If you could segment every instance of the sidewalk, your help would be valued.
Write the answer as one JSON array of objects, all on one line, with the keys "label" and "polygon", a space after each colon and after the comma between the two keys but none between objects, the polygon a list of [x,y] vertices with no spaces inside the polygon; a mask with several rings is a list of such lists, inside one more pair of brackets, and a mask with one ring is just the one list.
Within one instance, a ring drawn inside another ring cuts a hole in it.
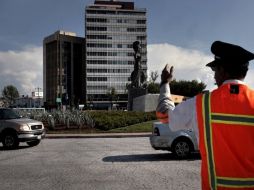
[{"label": "sidewalk", "polygon": [[46,137],[44,138],[53,139],[72,138],[121,138],[138,137],[147,137],[151,136],[152,133],[151,132],[148,132],[144,133],[101,133],[95,134],[97,133],[91,134],[46,134]]}]

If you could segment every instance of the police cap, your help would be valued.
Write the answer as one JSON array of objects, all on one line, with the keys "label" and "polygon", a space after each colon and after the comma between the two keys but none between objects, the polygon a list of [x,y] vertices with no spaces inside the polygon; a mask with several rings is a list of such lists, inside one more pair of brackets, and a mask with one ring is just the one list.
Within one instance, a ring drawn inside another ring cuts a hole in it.
[{"label": "police cap", "polygon": [[254,59],[254,54],[248,51],[241,47],[236,45],[223,42],[219,41],[215,41],[212,45],[211,47],[211,51],[215,56],[215,57],[214,61],[211,62],[206,65],[206,66],[210,67],[214,67],[218,65],[222,65],[239,66],[248,64],[249,61],[253,59]]}]

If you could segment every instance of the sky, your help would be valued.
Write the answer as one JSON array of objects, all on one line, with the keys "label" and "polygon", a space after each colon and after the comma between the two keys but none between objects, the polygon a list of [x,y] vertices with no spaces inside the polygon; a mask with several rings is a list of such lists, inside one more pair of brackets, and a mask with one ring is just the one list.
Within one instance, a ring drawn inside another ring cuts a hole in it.
[{"label": "sky", "polygon": [[[237,0],[215,0],[211,1],[197,0],[188,1],[184,0],[133,0],[137,8],[147,8],[148,62],[148,70],[160,72],[167,63],[174,66],[174,78],[177,80],[197,80],[206,84],[209,91],[215,88],[213,74],[211,70],[205,67],[206,63],[212,61],[214,56],[210,51],[211,44],[217,40],[239,45],[254,53],[254,26],[253,22],[254,16],[254,0],[248,0],[241,1]],[[43,88],[43,49],[42,47],[44,38],[59,30],[74,32],[79,36],[84,37],[84,16],[85,6],[93,4],[94,0],[0,0],[0,92],[7,85],[12,85],[16,86],[21,94],[28,95],[38,87]],[[250,87],[254,88],[254,61],[252,61],[245,81]]]}]

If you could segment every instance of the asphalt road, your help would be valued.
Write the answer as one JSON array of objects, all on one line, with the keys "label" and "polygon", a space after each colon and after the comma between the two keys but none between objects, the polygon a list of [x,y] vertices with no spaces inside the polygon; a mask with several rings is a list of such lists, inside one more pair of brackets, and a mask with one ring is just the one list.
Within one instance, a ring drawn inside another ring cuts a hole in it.
[{"label": "asphalt road", "polygon": [[62,139],[45,139],[38,146],[30,148],[23,144],[18,150],[5,151],[0,145],[0,190],[28,190],[32,189],[41,190],[77,190],[81,189],[102,190],[140,190],[144,189],[165,190],[163,189],[172,190],[178,189],[187,190],[196,190],[200,189],[200,160],[198,155],[194,155],[190,160],[178,160],[173,157],[171,153],[164,151],[155,151],[150,147],[149,138],[145,137],[138,138],[96,138]]}]

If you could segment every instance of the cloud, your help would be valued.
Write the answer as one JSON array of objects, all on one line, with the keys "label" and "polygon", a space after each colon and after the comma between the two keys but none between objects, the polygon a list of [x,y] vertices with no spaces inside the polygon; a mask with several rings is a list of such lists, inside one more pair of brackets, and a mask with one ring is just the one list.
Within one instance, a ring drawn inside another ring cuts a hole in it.
[{"label": "cloud", "polygon": [[20,51],[4,51],[0,52],[0,90],[2,90],[5,86],[9,85],[13,85],[17,87],[20,95],[24,94],[25,95],[31,95],[32,90],[34,92],[36,87],[42,87],[43,69],[43,47],[29,46],[31,47],[26,47]]},{"label": "cloud", "polygon": [[[215,82],[213,73],[210,68],[204,66],[209,62],[213,60],[213,54],[207,55],[201,51],[190,49],[180,47],[176,46],[166,43],[162,44],[154,44],[148,45],[148,69],[151,73],[151,71],[156,71],[160,74],[163,69],[167,63],[170,65],[174,66],[174,78],[177,80],[196,80],[201,81],[207,85],[207,90],[212,90],[218,88],[214,84]],[[252,63],[250,63],[250,67],[246,77],[245,82],[252,88],[254,88],[254,79],[253,81],[254,69]]]},{"label": "cloud", "polygon": [[[148,71],[156,71],[160,74],[166,63],[174,66],[174,78],[177,80],[196,80],[204,82],[209,90],[216,88],[214,84],[213,72],[204,65],[214,59],[212,55],[208,55],[198,50],[188,49],[165,43],[163,44],[154,44],[148,45]],[[17,87],[21,95],[29,95],[38,87],[43,88],[43,48],[40,46],[28,46],[20,51],[0,51],[0,88],[1,92],[5,85],[13,85]],[[250,87],[254,88],[254,81],[252,76],[254,75],[254,68],[251,66],[245,81]]]}]

